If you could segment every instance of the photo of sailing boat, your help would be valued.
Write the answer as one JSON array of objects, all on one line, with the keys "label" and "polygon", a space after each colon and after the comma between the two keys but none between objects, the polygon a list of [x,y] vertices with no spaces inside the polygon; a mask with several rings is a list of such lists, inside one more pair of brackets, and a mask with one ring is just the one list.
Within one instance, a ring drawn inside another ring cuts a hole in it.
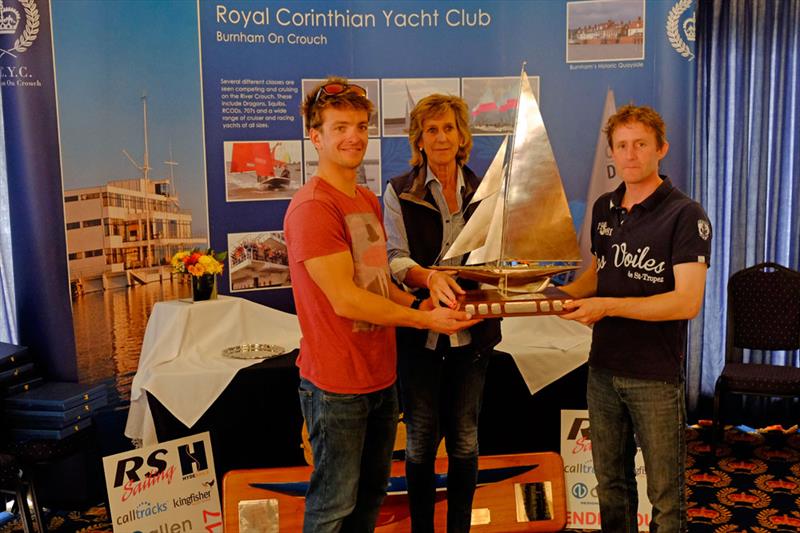
[{"label": "photo of sailing boat", "polygon": [[[519,78],[515,76],[509,77],[482,77],[462,78],[462,87],[463,99],[467,102],[471,120],[470,127],[473,135],[508,135],[513,133],[519,90]],[[539,97],[539,76],[530,76],[529,80],[536,100],[541,104]]]},{"label": "photo of sailing boat", "polygon": [[224,143],[226,198],[229,202],[242,201],[288,199],[301,187],[301,142],[297,140],[266,140],[264,141],[228,141]]},{"label": "photo of sailing boat", "polygon": [[459,78],[405,78],[401,79],[382,79],[382,103],[383,137],[406,137],[408,132],[410,112],[415,106],[418,100],[432,93],[448,94],[457,96],[461,95]]}]

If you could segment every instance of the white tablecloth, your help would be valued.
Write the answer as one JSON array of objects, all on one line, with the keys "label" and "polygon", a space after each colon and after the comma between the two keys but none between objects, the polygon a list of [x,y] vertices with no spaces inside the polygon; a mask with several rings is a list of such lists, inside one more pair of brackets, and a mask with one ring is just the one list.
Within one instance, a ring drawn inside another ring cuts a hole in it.
[{"label": "white tablecloth", "polygon": [[[299,347],[300,333],[297,317],[239,298],[221,296],[218,300],[194,303],[178,300],[156,303],[147,325],[137,372],[132,383],[131,404],[124,435],[145,445],[156,443],[157,439],[145,392],[149,391],[179,420],[188,427],[193,426],[224,390],[238,371],[259,361],[224,358],[221,354],[224,348],[246,343],[264,343],[281,345],[287,352]],[[591,341],[591,329],[578,323],[565,321],[555,316],[506,318],[502,324],[503,340],[496,348],[512,355],[532,395],[587,361]]]},{"label": "white tablecloth", "polygon": [[300,331],[296,316],[278,311],[241,298],[219,296],[217,300],[192,303],[181,299],[156,303],[147,324],[137,371],[132,384],[130,409],[124,435],[132,439],[140,439],[145,446],[157,442],[154,426],[147,402],[145,391],[149,391],[179,420],[188,427],[193,426],[224,390],[238,371],[260,361],[225,358],[221,355],[224,348],[247,343],[264,343],[282,346],[287,352],[299,347]]},{"label": "white tablecloth", "polygon": [[[502,330],[503,340],[495,349],[511,354],[532,395],[575,369],[587,361],[591,344],[591,328],[576,322],[564,320],[554,315],[535,317],[515,317],[503,319]],[[582,396],[586,391],[575,391]]]}]

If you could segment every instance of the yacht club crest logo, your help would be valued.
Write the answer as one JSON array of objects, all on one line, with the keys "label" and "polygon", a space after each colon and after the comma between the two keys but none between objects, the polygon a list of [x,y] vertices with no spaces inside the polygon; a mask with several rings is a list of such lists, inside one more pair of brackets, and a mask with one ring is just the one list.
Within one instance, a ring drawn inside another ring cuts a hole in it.
[{"label": "yacht club crest logo", "polygon": [[33,43],[36,39],[38,35],[40,27],[40,15],[35,0],[19,0],[19,4],[22,8],[24,13],[24,18],[18,9],[5,5],[10,0],[0,0],[0,36],[5,35],[16,35],[20,30],[23,17],[25,22],[21,32],[15,40],[12,47],[8,49],[0,48],[0,58],[6,55],[16,58],[16,54],[25,52]]},{"label": "yacht club crest logo", "polygon": [[698,219],[697,223],[699,236],[704,240],[708,240],[711,232],[709,223],[703,219]]},{"label": "yacht club crest logo", "polygon": [[[683,36],[681,35],[679,28],[681,17],[692,5],[695,0],[679,0],[671,9],[667,17],[666,26],[667,36],[671,45],[677,52],[690,61],[694,60],[694,54],[687,42],[695,42],[695,35],[696,23],[694,13],[685,19],[682,24]],[[683,37],[685,35],[686,41],[684,41]]]}]

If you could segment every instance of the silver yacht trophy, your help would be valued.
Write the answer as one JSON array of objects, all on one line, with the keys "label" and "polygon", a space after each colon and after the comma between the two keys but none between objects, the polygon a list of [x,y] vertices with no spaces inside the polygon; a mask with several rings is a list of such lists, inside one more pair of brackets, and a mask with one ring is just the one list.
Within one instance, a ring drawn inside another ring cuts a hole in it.
[{"label": "silver yacht trophy", "polygon": [[[560,313],[569,296],[556,288],[548,286],[552,276],[579,268],[581,258],[576,234],[558,169],[538,104],[534,96],[523,64],[520,81],[520,93],[511,144],[506,137],[471,201],[481,202],[443,259],[469,254],[463,266],[435,266],[430,268],[457,271],[459,277],[476,281],[492,287],[469,291],[461,300],[460,308],[478,317],[488,317],[554,314]],[[509,153],[508,144],[513,145]]]}]

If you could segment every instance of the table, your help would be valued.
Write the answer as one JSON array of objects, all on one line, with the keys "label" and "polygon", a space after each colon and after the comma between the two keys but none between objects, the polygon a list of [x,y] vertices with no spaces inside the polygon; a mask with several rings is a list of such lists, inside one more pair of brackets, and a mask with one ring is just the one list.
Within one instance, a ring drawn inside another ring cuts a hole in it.
[{"label": "table", "polygon": [[[230,470],[304,465],[301,431],[303,420],[296,391],[299,381],[298,369],[294,364],[296,351],[288,355],[262,362],[239,371],[226,389],[191,429],[181,422],[151,394],[147,395],[158,441],[165,441],[205,431],[210,433],[218,481]],[[494,352],[490,358],[479,427],[480,450],[482,455],[512,454],[560,450],[560,410],[565,409],[585,409],[586,364],[581,366],[532,395],[514,360],[508,353]]]},{"label": "table", "polygon": [[188,427],[193,427],[229,384],[239,370],[255,364],[258,360],[242,360],[222,357],[222,351],[228,347],[251,343],[265,343],[279,345],[289,351],[299,348],[300,332],[296,316],[269,308],[241,298],[221,296],[217,299],[201,302],[174,300],[156,303],[147,324],[137,371],[131,387],[131,405],[125,431],[126,436],[147,446],[158,442],[145,393],[149,392],[181,422]]},{"label": "table", "polygon": [[[138,370],[133,382],[131,407],[125,433],[146,445],[209,430],[219,474],[232,469],[302,464],[300,433],[302,422],[296,391],[299,379],[295,362],[296,352],[267,361],[235,360],[221,357],[222,348],[242,343],[267,342],[296,349],[300,335],[297,317],[238,298],[222,297],[215,301],[192,304],[181,301],[159,302],[154,308],[147,326]],[[503,322],[503,341],[490,359],[480,430],[481,452],[496,454],[558,449],[559,409],[585,409],[585,373],[581,369],[589,354],[590,328],[552,316],[507,318]],[[541,431],[543,427],[555,428],[554,432]]]},{"label": "table", "polygon": [[303,421],[297,394],[299,375],[295,362],[298,351],[294,350],[288,354],[259,362],[238,372],[231,382],[194,425],[190,428],[173,415],[159,400],[156,396],[148,392],[147,397],[158,441],[162,442],[205,431],[209,431],[218,481],[221,482],[224,474],[231,470],[257,467],[274,467],[306,464],[303,455],[301,432]]}]

